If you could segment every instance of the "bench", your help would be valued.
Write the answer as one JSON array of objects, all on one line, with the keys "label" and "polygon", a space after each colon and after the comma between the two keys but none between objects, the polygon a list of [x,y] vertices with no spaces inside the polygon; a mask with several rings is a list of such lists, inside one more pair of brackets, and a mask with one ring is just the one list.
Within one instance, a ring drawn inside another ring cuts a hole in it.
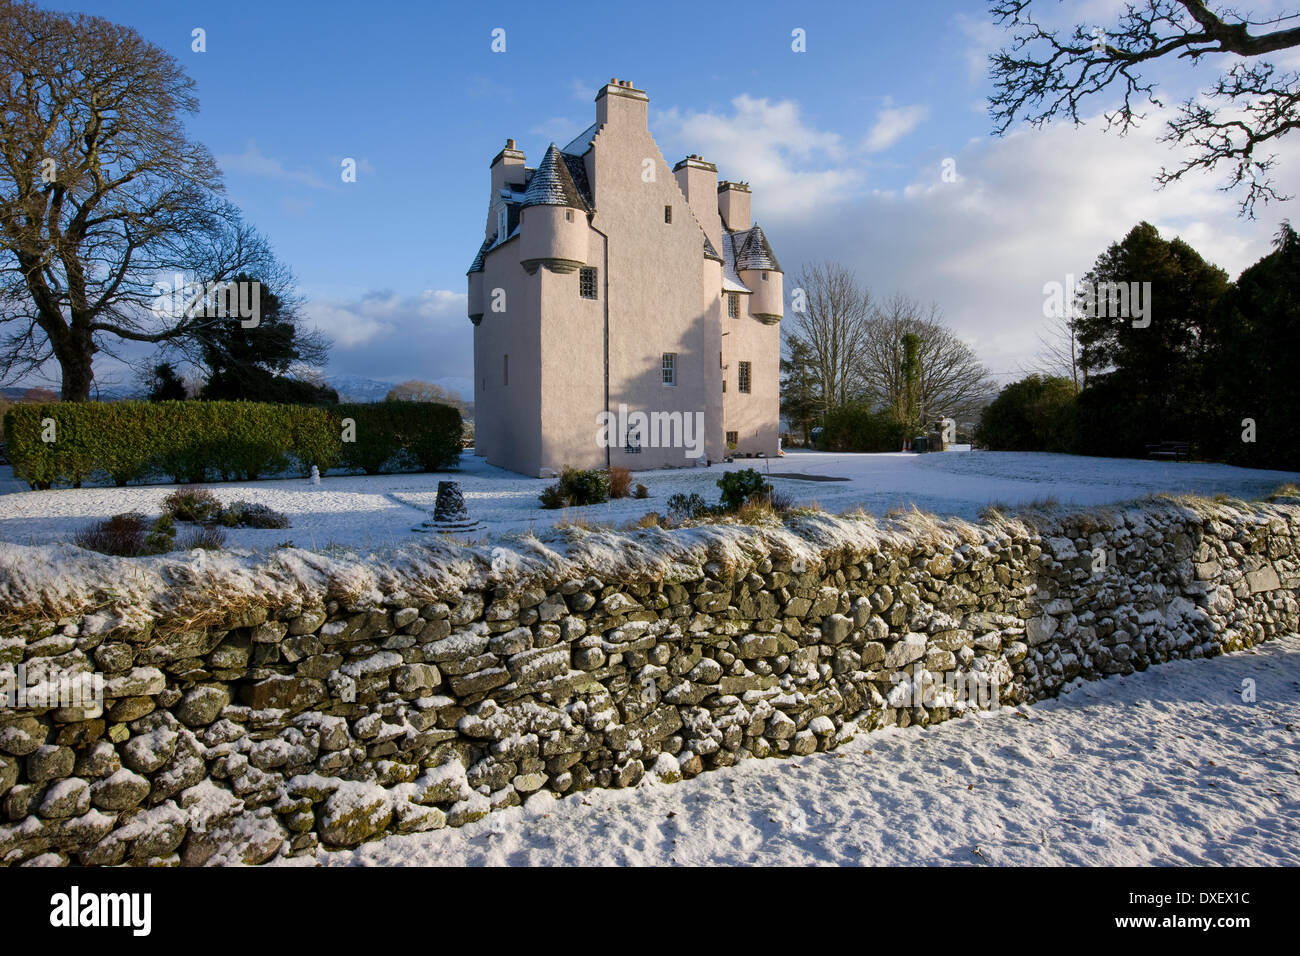
[{"label": "bench", "polygon": [[1146,448],[1148,457],[1171,459],[1175,461],[1181,460],[1186,461],[1190,459],[1190,441],[1172,441],[1166,440],[1155,444],[1148,444]]}]

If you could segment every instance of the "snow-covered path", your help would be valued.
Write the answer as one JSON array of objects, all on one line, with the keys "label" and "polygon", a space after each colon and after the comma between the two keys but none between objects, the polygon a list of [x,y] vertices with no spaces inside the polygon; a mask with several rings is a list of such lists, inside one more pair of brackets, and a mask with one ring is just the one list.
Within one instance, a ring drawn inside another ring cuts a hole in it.
[{"label": "snow-covered path", "polygon": [[[1082,684],[1056,701],[931,727],[869,732],[834,752],[784,760],[752,760],[675,785],[652,784],[625,791],[590,791],[557,801],[535,797],[524,807],[498,812],[463,828],[388,839],[345,852],[318,853],[317,861],[327,865],[872,864],[1020,865],[1300,864],[1300,637],[1293,636],[1226,657],[1169,663],[1129,677]],[[1243,703],[1243,681],[1253,681],[1257,703]]]}]

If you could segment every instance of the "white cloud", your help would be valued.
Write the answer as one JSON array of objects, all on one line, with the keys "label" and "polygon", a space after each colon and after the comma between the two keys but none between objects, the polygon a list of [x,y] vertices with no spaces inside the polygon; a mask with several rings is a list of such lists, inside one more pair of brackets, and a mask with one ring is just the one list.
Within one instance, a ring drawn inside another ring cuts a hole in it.
[{"label": "white cloud", "polygon": [[215,158],[225,173],[234,172],[257,177],[293,182],[313,188],[323,188],[324,182],[314,173],[308,170],[289,170],[277,159],[263,154],[253,140],[249,140],[243,152],[238,154],[218,154]]},{"label": "white cloud", "polygon": [[902,107],[895,107],[887,103],[878,113],[875,121],[864,142],[864,150],[873,153],[883,151],[911,132],[929,116],[929,106],[917,105]]},{"label": "white cloud", "polygon": [[748,181],[762,200],[756,200],[756,216],[799,217],[860,189],[865,176],[852,162],[839,134],[814,128],[803,117],[798,103],[792,100],[773,101],[742,94],[731,101],[734,112],[726,116],[711,112],[681,112],[674,108],[656,114],[655,121],[670,162],[676,154],[698,153],[718,165],[721,178]]},{"label": "white cloud", "polygon": [[[1150,221],[1166,237],[1181,236],[1207,259],[1235,275],[1268,251],[1280,219],[1295,215],[1291,203],[1262,207],[1256,223],[1237,218],[1238,195],[1219,191],[1222,176],[1194,176],[1158,192],[1151,177],[1178,156],[1158,140],[1164,120],[1154,114],[1143,128],[1125,137],[1103,133],[1096,122],[1082,128],[1059,125],[1041,131],[1021,130],[1003,139],[976,139],[955,155],[957,183],[942,182],[940,163],[927,164],[906,189],[877,191],[768,229],[769,237],[787,272],[786,288],[793,288],[800,261],[831,259],[851,266],[878,296],[900,291],[939,304],[957,334],[975,343],[977,352],[993,371],[1015,373],[1037,352],[1036,330],[1042,325],[1043,284],[1086,272],[1098,255],[1142,220]],[[1279,145],[1281,191],[1300,194],[1300,143]],[[756,192],[755,209],[763,209],[764,197]]]},{"label": "white cloud", "polygon": [[450,376],[472,377],[472,327],[466,315],[467,295],[462,292],[428,289],[416,295],[403,295],[388,291],[375,291],[350,299],[309,299],[303,309],[307,322],[334,340],[329,369],[331,374],[361,375],[384,380],[419,378],[427,380]]}]

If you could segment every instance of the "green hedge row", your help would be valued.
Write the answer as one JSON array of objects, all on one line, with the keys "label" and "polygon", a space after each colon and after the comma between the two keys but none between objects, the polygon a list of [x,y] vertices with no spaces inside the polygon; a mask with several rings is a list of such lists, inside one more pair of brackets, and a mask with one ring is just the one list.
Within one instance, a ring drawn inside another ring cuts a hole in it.
[{"label": "green hedge row", "polygon": [[315,406],[216,401],[65,403],[14,406],[3,418],[8,455],[17,476],[36,488],[106,478],[117,485],[159,478],[185,483],[266,477],[286,473],[308,474],[313,464],[323,473],[332,468],[360,469],[368,474],[410,470],[439,470],[456,465],[461,447],[461,417],[457,408],[433,403],[393,402]]}]

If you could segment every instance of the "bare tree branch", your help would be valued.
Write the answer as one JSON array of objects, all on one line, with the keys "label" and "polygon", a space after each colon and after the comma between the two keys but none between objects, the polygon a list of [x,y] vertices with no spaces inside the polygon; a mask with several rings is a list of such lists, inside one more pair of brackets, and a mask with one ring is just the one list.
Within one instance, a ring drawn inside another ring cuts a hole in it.
[{"label": "bare tree branch", "polygon": [[1034,0],[989,0],[993,20],[1011,33],[1011,46],[990,56],[990,72],[996,86],[989,105],[997,134],[1003,135],[1019,120],[1039,128],[1060,115],[1080,125],[1085,102],[1108,90],[1120,92],[1120,103],[1104,114],[1108,128],[1126,132],[1144,118],[1141,108],[1148,103],[1160,108],[1155,82],[1144,79],[1141,66],[1162,58],[1188,59],[1194,66],[1209,54],[1227,54],[1239,57],[1200,98],[1184,102],[1163,139],[1190,147],[1191,158],[1156,177],[1162,187],[1195,170],[1213,170],[1223,164],[1231,168],[1224,190],[1244,189],[1240,213],[1253,219],[1256,203],[1286,200],[1272,185],[1273,156],[1256,157],[1256,148],[1279,138],[1297,126],[1300,101],[1300,78],[1294,73],[1278,73],[1270,63],[1249,60],[1300,45],[1300,12],[1287,12],[1260,22],[1232,11],[1214,12],[1199,0],[1134,0],[1126,4],[1117,24],[1108,29],[1088,24],[1075,25],[1068,33],[1043,27],[1032,15]]}]

